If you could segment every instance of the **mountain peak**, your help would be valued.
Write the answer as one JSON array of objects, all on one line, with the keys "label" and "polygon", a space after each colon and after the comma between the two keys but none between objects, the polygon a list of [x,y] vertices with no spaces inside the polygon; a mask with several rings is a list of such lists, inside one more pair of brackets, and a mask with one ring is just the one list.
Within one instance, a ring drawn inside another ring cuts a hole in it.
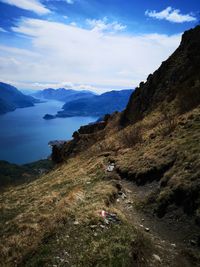
[{"label": "mountain peak", "polygon": [[135,122],[143,118],[147,114],[158,107],[163,102],[167,104],[174,102],[177,111],[184,111],[194,107],[200,103],[200,97],[198,93],[200,82],[200,56],[199,52],[200,44],[200,26],[198,26],[188,31],[183,34],[181,44],[177,49],[166,61],[161,64],[160,68],[153,73],[149,75],[146,82],[141,82],[139,86],[132,95],[126,108],[121,118],[121,124],[126,125],[130,123]]}]

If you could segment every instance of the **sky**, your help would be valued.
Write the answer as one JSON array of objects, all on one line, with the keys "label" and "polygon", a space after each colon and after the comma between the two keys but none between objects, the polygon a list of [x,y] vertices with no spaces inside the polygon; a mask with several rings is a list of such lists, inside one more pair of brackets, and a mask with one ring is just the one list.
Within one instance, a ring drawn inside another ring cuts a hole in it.
[{"label": "sky", "polygon": [[200,19],[200,0],[80,0],[0,0],[0,81],[9,83],[21,89],[36,89],[65,87],[80,90],[85,89],[97,92],[103,92],[108,90],[133,88],[143,81],[160,66],[161,62],[167,59],[180,43],[182,33],[198,24]]}]

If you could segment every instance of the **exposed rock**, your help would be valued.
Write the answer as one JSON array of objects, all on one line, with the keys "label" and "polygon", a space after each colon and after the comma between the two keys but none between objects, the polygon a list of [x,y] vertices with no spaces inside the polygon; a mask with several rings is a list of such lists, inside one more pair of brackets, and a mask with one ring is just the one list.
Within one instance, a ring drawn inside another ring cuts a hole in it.
[{"label": "exposed rock", "polygon": [[137,121],[143,118],[147,114],[158,107],[163,101],[169,103],[173,101],[177,98],[178,100],[180,111],[188,110],[196,106],[200,103],[199,85],[200,69],[200,56],[199,52],[200,42],[200,26],[197,27],[184,33],[182,39],[181,43],[177,50],[164,62],[162,64],[159,69],[155,71],[153,75],[152,74],[148,76],[146,83],[140,83],[140,85],[132,94],[126,109],[122,114],[121,119],[121,124],[124,126]]},{"label": "exposed rock", "polygon": [[90,225],[90,228],[93,229],[97,228],[97,225]]},{"label": "exposed rock", "polygon": [[160,256],[156,255],[158,254],[153,254],[153,258],[157,261],[161,263],[161,260]]},{"label": "exposed rock", "polygon": [[99,134],[99,136],[96,134],[103,132],[108,122],[111,117],[111,115],[107,115],[104,117],[104,121],[102,121],[84,126],[81,126],[79,130],[74,132],[72,136],[73,138],[72,140],[68,141],[62,141],[62,145],[59,141],[59,143],[55,143],[55,141],[54,141],[48,144],[52,146],[52,160],[57,163],[63,162],[65,159],[78,153],[84,150],[92,145],[104,136],[104,134]]},{"label": "exposed rock", "polygon": [[63,154],[63,149],[65,145],[67,142],[63,140],[54,140],[56,141],[51,141],[49,142],[49,146],[53,147],[52,148],[52,152],[51,157],[52,161],[56,163],[60,163],[63,162],[64,157]]},{"label": "exposed rock", "polygon": [[106,125],[106,122],[104,121],[96,123],[93,124],[90,124],[85,126],[81,126],[79,130],[78,131],[78,132],[80,135],[85,134],[90,134],[95,133],[104,129]]},{"label": "exposed rock", "polygon": [[106,170],[108,172],[113,172],[115,167],[115,165],[113,163],[109,165]]},{"label": "exposed rock", "polygon": [[124,193],[122,193],[121,198],[123,199],[127,198],[126,194]]},{"label": "exposed rock", "polygon": [[118,214],[114,213],[107,212],[103,210],[100,212],[101,217],[105,218],[104,219],[104,221],[106,224],[113,223],[119,223],[120,221],[120,220],[117,215]]}]

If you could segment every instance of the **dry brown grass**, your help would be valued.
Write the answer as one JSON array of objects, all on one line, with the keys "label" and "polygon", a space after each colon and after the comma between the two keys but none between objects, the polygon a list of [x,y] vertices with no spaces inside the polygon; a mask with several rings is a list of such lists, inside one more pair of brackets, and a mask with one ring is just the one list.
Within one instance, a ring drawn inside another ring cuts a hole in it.
[{"label": "dry brown grass", "polygon": [[[19,186],[3,193],[0,198],[2,219],[0,220],[1,232],[1,262],[4,262],[6,266],[14,266],[14,262],[19,263],[26,255],[35,250],[45,237],[52,233],[69,218],[80,205],[86,205],[87,209],[95,213],[96,209],[105,208],[105,204],[116,191],[116,188],[107,181],[102,185],[100,181],[104,173],[102,158],[85,159],[76,157],[67,164],[62,166],[58,169],[27,185]],[[88,191],[87,186],[87,182],[94,183],[94,187]],[[83,207],[81,207],[81,215],[83,211]],[[78,216],[78,211],[75,212]]]},{"label": "dry brown grass", "polygon": [[[108,257],[112,258],[113,249],[117,255],[118,247],[112,248],[117,245],[118,239],[122,242],[130,241],[129,232],[133,233],[129,225],[124,225],[120,228],[114,227],[97,242],[91,238],[90,234],[85,232],[89,224],[100,222],[99,210],[106,209],[112,211],[114,210],[110,203],[114,200],[117,190],[112,181],[105,179],[105,157],[102,152],[110,151],[114,157],[117,165],[124,172],[135,174],[135,173],[146,174],[149,170],[164,166],[174,156],[174,152],[179,152],[178,159],[170,171],[171,182],[169,181],[171,188],[176,184],[175,175],[178,182],[184,185],[185,177],[191,184],[193,175],[185,176],[187,173],[183,167],[183,162],[195,162],[194,168],[198,167],[199,158],[193,158],[199,155],[199,109],[197,112],[178,119],[183,122],[175,128],[173,132],[173,137],[166,137],[162,135],[159,129],[159,113],[150,115],[143,120],[142,125],[142,141],[131,147],[127,148],[121,141],[120,136],[123,131],[131,131],[131,127],[111,134],[107,133],[106,138],[95,144],[78,156],[70,159],[60,167],[37,180],[31,183],[11,188],[0,195],[0,210],[1,214],[0,223],[0,261],[3,266],[15,266],[29,257],[31,253],[36,252],[40,246],[44,247],[44,240],[58,232],[66,225],[73,230],[73,223],[76,219],[80,224],[79,230],[82,234],[83,244],[82,249],[85,249],[85,240],[87,239],[87,246],[94,254],[89,255],[89,251],[85,250],[85,259],[81,258],[80,252],[73,251],[74,255],[83,263],[86,264],[87,260],[95,264],[94,260],[94,256],[98,257],[97,250],[101,248],[103,252],[102,258]],[[159,200],[168,197],[168,192],[166,188],[165,193],[161,193]],[[116,211],[124,224],[126,220],[121,213],[117,210]],[[124,244],[120,243],[123,253],[127,254],[127,250]],[[152,139],[149,137],[150,133],[154,133],[156,137]],[[76,230],[72,235],[77,235]]]},{"label": "dry brown grass", "polygon": [[173,112],[172,108],[167,107],[166,105],[162,105],[160,109],[160,128],[161,134],[165,136],[173,132],[175,129],[177,125],[177,115]]},{"label": "dry brown grass", "polygon": [[[161,186],[154,197],[155,210],[159,216],[163,216],[167,211],[168,206],[175,204],[181,206],[187,214],[193,214],[198,222],[198,211],[200,195],[199,193],[200,183],[199,177],[200,165],[199,155],[200,151],[199,141],[200,135],[199,129],[200,129],[199,119],[200,115],[200,109],[198,108],[182,116],[176,117],[175,128],[173,121],[171,126],[171,118],[169,118],[169,127],[167,126],[168,135],[164,134],[160,129],[160,125],[155,126],[149,131],[154,134],[154,138],[146,139],[145,145],[136,146],[132,149],[125,150],[124,153],[120,152],[116,159],[117,166],[126,177],[140,184],[144,184],[148,182],[159,181]],[[148,128],[145,135],[148,136]],[[165,125],[162,125],[162,130]]]},{"label": "dry brown grass", "polygon": [[[115,185],[116,181],[106,178],[106,174],[105,169],[107,162],[104,156],[92,156],[89,152],[69,160],[67,164],[64,164],[57,169],[44,176],[40,179],[29,184],[12,188],[2,194],[0,198],[1,207],[0,232],[1,239],[0,243],[0,266],[49,266],[58,265],[57,260],[58,255],[64,258],[63,254],[66,250],[70,252],[70,259],[67,257],[68,266],[129,266],[132,260],[131,251],[131,241],[135,236],[135,230],[121,211],[113,206],[118,190]],[[111,224],[103,229],[99,226],[104,222],[100,215],[100,210],[105,210],[116,213],[121,222],[120,224]],[[89,226],[96,225],[95,231],[98,236],[93,236],[94,232]],[[141,248],[138,248],[139,253]],[[74,222],[78,223],[76,226]]]},{"label": "dry brown grass", "polygon": [[142,125],[141,124],[137,124],[124,130],[125,131],[121,131],[120,138],[121,143],[126,147],[132,147],[136,145],[137,144],[141,144],[143,141]]}]

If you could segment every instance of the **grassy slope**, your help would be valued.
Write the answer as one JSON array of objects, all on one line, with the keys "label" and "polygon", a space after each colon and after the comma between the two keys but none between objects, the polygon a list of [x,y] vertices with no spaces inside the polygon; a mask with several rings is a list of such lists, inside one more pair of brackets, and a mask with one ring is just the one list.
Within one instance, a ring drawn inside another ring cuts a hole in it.
[{"label": "grassy slope", "polygon": [[[126,266],[130,258],[128,255],[130,247],[127,245],[130,241],[134,233],[128,225],[125,219],[120,215],[124,221],[121,225],[115,224],[110,227],[103,229],[99,226],[101,219],[98,212],[103,209],[112,210],[112,207],[108,207],[109,203],[113,200],[117,190],[113,181],[106,181],[102,157],[87,159],[78,157],[54,171],[31,183],[16,187],[2,194],[0,198],[1,208],[0,230],[1,238],[1,266],[14,266],[22,262],[27,266],[44,266],[46,261],[48,264],[57,262],[59,256],[64,255],[66,249],[70,253],[69,266],[93,266],[98,262],[104,262],[108,266]],[[62,243],[57,242],[56,234],[62,233],[62,237],[70,236],[70,238],[62,240]],[[90,227],[91,223],[98,225],[97,234],[97,238],[93,233]],[[78,221],[79,225],[74,225],[74,221]],[[51,246],[48,245],[49,238]],[[117,261],[119,265],[113,263]],[[35,252],[36,256],[32,253]]]},{"label": "grassy slope", "polygon": [[[199,142],[200,134],[200,110],[198,107],[196,110],[178,118],[176,128],[169,134],[163,134],[163,129],[166,125],[162,126],[160,123],[152,130],[150,137],[146,136],[146,140],[142,144],[138,144],[134,149],[129,149],[122,154],[117,156],[116,160],[119,170],[123,176],[135,182],[139,185],[145,184],[146,182],[159,181],[159,187],[154,196],[151,196],[151,200],[155,205],[155,210],[159,216],[163,217],[170,205],[175,204],[182,207],[188,215],[194,215],[198,221],[199,218],[200,185],[200,160],[199,156],[200,152],[200,146]],[[144,135],[148,134],[149,130],[144,129]]]},{"label": "grassy slope", "polygon": [[[140,122],[142,138],[138,139],[140,142],[128,147],[123,137],[133,134],[133,126],[129,127],[118,132],[108,133],[106,138],[94,145],[87,151],[80,154],[34,182],[9,189],[0,196],[1,209],[0,226],[1,243],[0,248],[1,266],[8,266],[113,266],[135,266],[151,266],[151,258],[154,248],[147,236],[141,236],[132,223],[120,209],[115,205],[114,201],[118,191],[116,185],[118,181],[118,175],[108,175],[105,171],[105,167],[108,163],[105,155],[111,154],[110,160],[114,160],[121,175],[140,184],[151,181],[155,179],[163,185],[157,189],[151,197],[151,204],[148,199],[143,199],[146,204],[153,205],[153,209],[157,211],[166,211],[170,205],[175,204],[185,207],[193,207],[192,213],[198,220],[199,208],[199,195],[193,199],[188,192],[194,193],[195,188],[199,187],[199,150],[200,108],[177,118],[176,128],[170,133],[166,133],[167,122],[159,120],[157,114],[153,114]],[[116,212],[121,221],[120,225],[114,223],[107,226],[99,214],[100,209]],[[180,191],[183,199],[190,199],[193,203],[181,201],[177,204],[176,199],[180,199]],[[136,251],[137,257],[135,257],[134,251]]]}]

